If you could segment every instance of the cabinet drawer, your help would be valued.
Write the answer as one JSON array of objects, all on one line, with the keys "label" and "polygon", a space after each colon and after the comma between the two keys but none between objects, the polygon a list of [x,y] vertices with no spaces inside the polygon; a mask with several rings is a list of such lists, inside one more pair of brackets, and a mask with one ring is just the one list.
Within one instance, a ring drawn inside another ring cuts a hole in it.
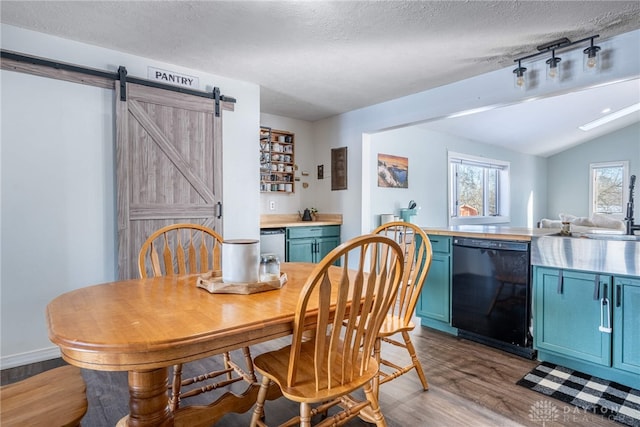
[{"label": "cabinet drawer", "polygon": [[286,229],[287,239],[306,238],[325,237],[340,236],[340,225],[326,225],[328,226],[291,227]]},{"label": "cabinet drawer", "polygon": [[451,243],[452,239],[448,236],[432,235],[428,235],[429,239],[431,243],[433,252],[448,254],[451,252]]}]

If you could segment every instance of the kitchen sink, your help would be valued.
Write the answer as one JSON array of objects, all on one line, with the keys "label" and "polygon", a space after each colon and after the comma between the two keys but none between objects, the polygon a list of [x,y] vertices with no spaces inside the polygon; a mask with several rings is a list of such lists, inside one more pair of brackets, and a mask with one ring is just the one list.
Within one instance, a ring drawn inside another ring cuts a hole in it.
[{"label": "kitchen sink", "polygon": [[585,233],[583,236],[592,239],[609,240],[630,241],[640,241],[640,235],[613,234],[599,233]]},{"label": "kitchen sink", "polygon": [[636,241],[640,242],[640,235],[629,235],[618,233],[610,233],[605,232],[597,233],[590,233],[574,232],[570,235],[566,235],[561,233],[557,233],[549,235],[549,236],[569,238],[581,238],[603,240],[628,241]]},{"label": "kitchen sink", "polygon": [[545,266],[611,274],[616,274],[632,276],[640,276],[640,236],[611,233],[583,233],[573,232],[570,237],[559,233],[532,238],[531,249],[531,260],[533,265]]}]

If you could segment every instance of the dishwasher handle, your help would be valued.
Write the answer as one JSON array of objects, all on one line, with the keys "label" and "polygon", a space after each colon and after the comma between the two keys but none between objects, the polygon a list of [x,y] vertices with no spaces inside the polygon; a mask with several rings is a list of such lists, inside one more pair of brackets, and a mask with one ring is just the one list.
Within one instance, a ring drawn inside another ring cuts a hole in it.
[{"label": "dishwasher handle", "polygon": [[285,229],[283,228],[269,228],[265,229],[261,229],[260,231],[260,235],[268,235],[285,234]]}]

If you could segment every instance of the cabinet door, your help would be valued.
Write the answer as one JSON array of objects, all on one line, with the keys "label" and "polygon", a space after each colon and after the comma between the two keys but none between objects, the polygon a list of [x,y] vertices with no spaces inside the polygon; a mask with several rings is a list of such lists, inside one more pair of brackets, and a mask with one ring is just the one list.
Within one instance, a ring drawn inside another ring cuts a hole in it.
[{"label": "cabinet door", "polygon": [[329,252],[339,245],[339,237],[329,237],[327,238],[320,238],[316,240],[317,245],[316,246],[317,251],[316,254],[317,258],[316,262],[320,262]]},{"label": "cabinet door", "polygon": [[602,365],[611,366],[611,334],[600,330],[602,313],[605,325],[607,321],[607,311],[612,308],[609,306],[601,307],[601,297],[607,297],[611,302],[611,276],[556,269],[536,267],[534,279],[535,307],[535,319],[534,340],[537,348]]},{"label": "cabinet door", "polygon": [[315,262],[314,257],[314,253],[315,239],[291,239],[287,241],[287,261],[292,262]]},{"label": "cabinet door", "polygon": [[614,358],[613,367],[640,374],[640,279],[614,277],[614,299],[613,356]]},{"label": "cabinet door", "polygon": [[[330,252],[336,247],[340,244],[340,237],[326,237],[316,239],[316,243],[315,262],[319,262]],[[340,265],[340,261],[336,261],[333,265]]]},{"label": "cabinet door", "polygon": [[451,278],[451,257],[448,255],[442,255],[434,253],[431,265],[416,308],[416,314],[420,316],[430,318],[450,324],[450,300]]}]

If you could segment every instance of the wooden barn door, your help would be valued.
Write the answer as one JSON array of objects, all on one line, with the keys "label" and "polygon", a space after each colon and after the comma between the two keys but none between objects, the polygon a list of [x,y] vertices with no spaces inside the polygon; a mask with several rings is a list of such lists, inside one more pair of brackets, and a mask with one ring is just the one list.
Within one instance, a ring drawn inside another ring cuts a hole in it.
[{"label": "wooden barn door", "polygon": [[[222,200],[222,117],[215,117],[214,100],[130,83],[126,87],[126,101],[121,100],[120,87],[116,84],[117,178],[118,266],[120,279],[138,277],[137,256],[141,245],[152,232],[165,225],[181,222],[189,222],[205,225],[222,233],[221,206],[217,206]],[[222,109],[233,110],[233,103],[221,102]]]}]

